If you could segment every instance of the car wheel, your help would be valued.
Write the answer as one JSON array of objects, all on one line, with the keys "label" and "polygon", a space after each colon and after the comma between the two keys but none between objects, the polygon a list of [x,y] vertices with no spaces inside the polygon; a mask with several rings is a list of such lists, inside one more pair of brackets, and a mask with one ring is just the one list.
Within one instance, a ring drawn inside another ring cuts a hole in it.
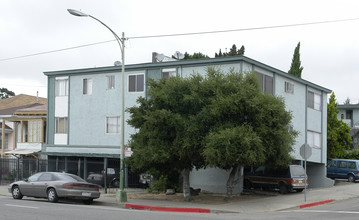
[{"label": "car wheel", "polygon": [[23,197],[23,196],[18,186],[14,186],[12,189],[12,195],[14,199],[22,199]]},{"label": "car wheel", "polygon": [[354,175],[350,174],[348,176],[348,182],[355,182],[355,178]]},{"label": "car wheel", "polygon": [[47,194],[48,200],[49,202],[56,203],[58,201],[58,197],[55,189],[54,188],[50,188],[50,190],[49,188]]},{"label": "car wheel", "polygon": [[284,194],[288,193],[288,188],[284,183],[280,183],[279,186],[279,192],[280,194]]},{"label": "car wheel", "polygon": [[91,198],[92,199],[83,200],[83,203],[87,205],[89,205],[93,203],[93,199]]}]

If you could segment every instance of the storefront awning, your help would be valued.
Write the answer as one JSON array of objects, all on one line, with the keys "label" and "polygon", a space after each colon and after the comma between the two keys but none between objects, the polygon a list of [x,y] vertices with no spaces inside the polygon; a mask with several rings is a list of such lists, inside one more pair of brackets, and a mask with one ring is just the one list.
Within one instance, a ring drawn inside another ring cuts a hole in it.
[{"label": "storefront awning", "polygon": [[20,155],[28,155],[33,154],[40,151],[41,150],[35,149],[15,149],[15,150],[4,152],[5,154]]}]

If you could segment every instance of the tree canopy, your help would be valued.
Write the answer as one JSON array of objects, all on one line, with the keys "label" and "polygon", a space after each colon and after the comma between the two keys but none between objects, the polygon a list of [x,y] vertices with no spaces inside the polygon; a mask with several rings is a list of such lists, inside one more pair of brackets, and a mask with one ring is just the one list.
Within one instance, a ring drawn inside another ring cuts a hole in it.
[{"label": "tree canopy", "polygon": [[246,48],[242,45],[240,49],[237,49],[237,47],[234,43],[231,48],[229,52],[225,52],[223,53],[220,48],[218,55],[217,53],[215,53],[215,57],[219,57],[234,56],[244,55],[245,49]]},{"label": "tree canopy", "polygon": [[8,98],[16,95],[15,94],[14,92],[9,90],[6,88],[0,88],[0,99],[3,99]]},{"label": "tree canopy", "polygon": [[349,148],[352,144],[352,139],[350,135],[350,128],[344,121],[337,119],[339,111],[337,108],[337,104],[336,99],[334,92],[332,93],[329,100],[327,114],[327,124],[328,122],[327,130],[328,128],[327,135],[327,158],[340,158],[344,156],[345,150]]},{"label": "tree canopy", "polygon": [[130,160],[131,167],[138,170],[155,170],[168,176],[174,176],[183,170],[183,189],[185,198],[189,196],[189,172],[194,168],[198,169],[212,166],[236,172],[239,166],[244,166],[265,163],[282,166],[290,164],[291,159],[290,154],[296,133],[290,131],[289,127],[291,118],[291,114],[285,110],[285,105],[283,100],[266,93],[262,93],[259,87],[257,75],[253,73],[242,74],[232,71],[225,73],[213,68],[209,68],[206,76],[194,75],[187,78],[174,77],[157,81],[149,80],[148,99],[142,97],[137,100],[139,105],[128,109],[132,118],[127,122],[137,129],[137,133],[132,135],[130,146],[134,152]]},{"label": "tree canopy", "polygon": [[299,78],[301,78],[301,76],[303,68],[301,65],[300,54],[300,42],[299,42],[296,47],[294,51],[294,52],[290,69],[288,72],[290,74],[295,76]]}]

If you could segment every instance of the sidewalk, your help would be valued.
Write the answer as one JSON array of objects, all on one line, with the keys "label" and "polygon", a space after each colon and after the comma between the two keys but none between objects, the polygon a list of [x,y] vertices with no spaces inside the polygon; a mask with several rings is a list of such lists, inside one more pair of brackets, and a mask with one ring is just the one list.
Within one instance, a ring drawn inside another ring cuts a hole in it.
[{"label": "sidewalk", "polygon": [[[185,212],[200,212],[223,213],[227,212],[234,213],[249,213],[275,211],[292,208],[304,208],[317,205],[324,203],[333,202],[352,198],[359,197],[359,183],[344,183],[328,188],[308,189],[306,193],[291,193],[284,195],[274,193],[272,196],[265,195],[252,197],[253,198],[240,200],[224,202],[220,204],[206,204],[191,202],[176,202],[160,200],[144,199],[128,199],[127,204],[117,204],[115,195],[113,190],[106,194],[103,191],[100,198],[94,201],[94,205],[98,204],[122,208],[132,208],[148,210]],[[11,196],[7,189],[8,185],[4,186],[0,186],[0,195],[5,196]],[[126,189],[127,194],[136,193],[144,193],[144,189]],[[306,202],[304,202],[304,195],[306,195]]]}]

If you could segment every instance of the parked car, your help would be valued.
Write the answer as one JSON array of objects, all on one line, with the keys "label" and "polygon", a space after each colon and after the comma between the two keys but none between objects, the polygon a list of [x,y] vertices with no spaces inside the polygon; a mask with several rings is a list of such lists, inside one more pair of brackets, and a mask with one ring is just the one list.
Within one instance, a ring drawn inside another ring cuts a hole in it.
[{"label": "parked car", "polygon": [[[106,183],[108,187],[110,187],[119,188],[120,182],[118,170],[117,172],[115,168],[107,168],[107,174]],[[103,187],[105,186],[105,175],[106,177],[104,170],[99,173],[90,173],[86,179],[86,181],[90,183],[97,184]]]},{"label": "parked car", "polygon": [[307,176],[303,167],[299,165],[290,165],[285,168],[270,168],[266,166],[261,166],[257,168],[254,172],[245,172],[244,181],[244,187],[248,189],[252,188],[273,189],[279,189],[280,194],[286,194],[289,190],[294,190],[298,192],[302,192],[306,185],[308,186],[308,179],[306,179]]},{"label": "parked car", "polygon": [[17,181],[10,184],[8,190],[12,195],[14,199],[22,199],[24,196],[42,198],[47,198],[49,202],[57,202],[60,198],[73,199],[78,199],[82,200],[86,204],[90,204],[94,201],[92,200],[100,197],[99,186],[95,184],[88,183],[81,178],[75,175],[66,173],[54,172],[41,172],[33,175],[26,179],[21,181]]},{"label": "parked car", "polygon": [[358,178],[359,180],[359,160],[341,159],[333,159],[328,162],[327,169],[327,176],[328,178],[337,179],[348,179],[349,182],[355,182]]}]

